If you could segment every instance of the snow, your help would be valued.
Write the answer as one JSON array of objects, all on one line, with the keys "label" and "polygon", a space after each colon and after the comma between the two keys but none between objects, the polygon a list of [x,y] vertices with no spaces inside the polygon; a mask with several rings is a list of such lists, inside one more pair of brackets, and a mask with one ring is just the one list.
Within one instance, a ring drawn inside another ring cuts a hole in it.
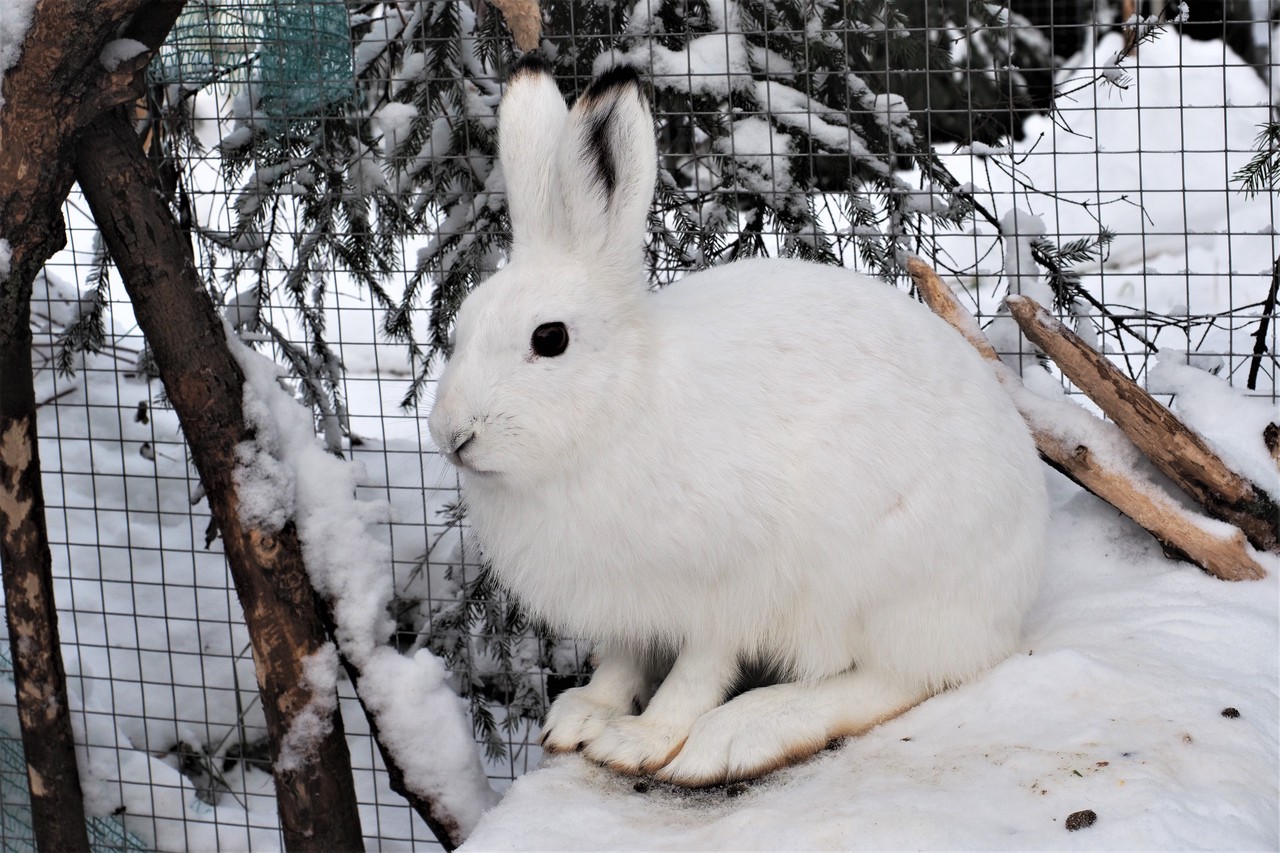
[{"label": "snow", "polygon": [[672,50],[655,41],[646,40],[634,48],[624,51],[606,51],[595,59],[596,74],[614,65],[631,64],[650,70],[655,85],[725,99],[730,93],[753,85],[748,62],[749,51],[745,37],[740,33],[716,32],[691,39],[684,49]]},{"label": "snow", "polygon": [[375,119],[382,132],[384,154],[388,157],[392,156],[403,142],[410,136],[412,121],[418,117],[418,110],[413,104],[393,102],[386,105],[376,113]]},{"label": "snow", "polygon": [[303,685],[311,692],[312,698],[310,703],[297,712],[282,741],[276,767],[283,771],[297,770],[315,759],[320,746],[332,730],[333,716],[338,707],[337,675],[340,664],[336,647],[331,643],[325,643],[320,649],[303,659]]},{"label": "snow", "polygon": [[[381,161],[371,152],[367,152],[362,156],[358,157],[351,162],[349,170],[349,182],[355,194],[368,198],[380,190],[384,190],[388,188]],[[389,141],[384,136],[384,143]]]},{"label": "snow", "polygon": [[[1032,248],[1035,241],[1046,236],[1047,231],[1043,218],[1016,207],[1001,216],[999,227],[1004,238],[1005,256],[1002,274],[1007,286],[1009,296],[1017,294],[1030,297],[1045,308],[1053,306],[1053,291],[1043,279],[1041,269],[1034,261]],[[1002,308],[999,314],[988,326],[984,332],[1004,360],[1022,374],[1035,362],[1035,356],[1012,317]]]},{"label": "snow", "polygon": [[[1028,212],[1045,215],[1049,232],[1065,238],[1098,234],[1098,218],[1119,235],[1111,250],[1116,260],[1180,251],[1221,230],[1230,201],[1232,232],[1249,231],[1239,217],[1261,225],[1271,220],[1266,200],[1249,203],[1237,197],[1229,177],[1247,160],[1258,125],[1268,121],[1269,92],[1254,70],[1218,42],[1198,42],[1167,32],[1147,43],[1123,67],[1136,81],[1126,92],[1104,85],[1088,85],[1059,100],[1057,119],[1037,115],[1026,123],[1026,140],[1015,147],[1021,161],[1016,174],[1038,188],[1053,190],[1062,201],[1028,195],[1021,187],[999,186],[1021,205],[1035,204]],[[1095,55],[1100,58],[1120,48],[1121,36],[1112,33],[1101,40]],[[1080,68],[1071,79],[1084,81],[1099,69]]]},{"label": "snow", "polygon": [[629,10],[627,26],[628,42],[624,49],[604,51],[594,59],[593,73],[597,75],[612,66],[630,64],[647,71],[656,87],[724,99],[734,92],[753,86],[749,58],[761,58],[748,43],[743,33],[742,14],[733,0],[713,0],[704,7],[712,27],[711,31],[690,39],[680,51],[669,48],[655,34],[661,34],[662,25],[653,19],[653,6],[646,0],[638,0]]},{"label": "snow", "polygon": [[[307,184],[309,180],[303,168],[309,163],[306,158],[292,158],[284,162],[257,168],[247,181],[234,203],[236,209],[246,216],[254,213],[271,194],[273,188],[279,192],[301,196],[308,195]],[[297,172],[293,176],[295,184],[281,184],[282,179],[292,172]]]},{"label": "snow", "polygon": [[[946,692],[834,750],[750,784],[690,792],[625,777],[573,755],[546,759],[543,768],[516,780],[502,803],[487,814],[463,850],[929,849],[1274,849],[1280,840],[1277,784],[1277,575],[1280,559],[1264,557],[1272,576],[1261,582],[1225,583],[1163,557],[1156,542],[1110,508],[1051,471],[1053,538],[1042,597],[1029,618],[1023,650],[971,684]],[[1086,808],[1097,813],[1097,824],[1069,835],[1063,825],[1068,815]],[[1237,708],[1239,718],[1222,716],[1225,708]]]},{"label": "snow", "polygon": [[[1260,123],[1267,122],[1272,96],[1256,71],[1219,42],[1198,42],[1167,30],[1126,60],[1122,70],[1134,79],[1128,90],[1092,82],[1120,47],[1120,35],[1102,37],[1095,50],[1071,60],[1058,79],[1059,98],[1055,117],[1035,116],[1026,121],[1026,139],[1008,144],[1010,155],[982,158],[938,152],[960,181],[973,184],[978,199],[999,219],[1015,208],[1042,218],[1047,235],[1060,244],[1078,238],[1096,238],[1104,227],[1115,235],[1102,260],[1078,264],[1083,286],[1102,301],[1124,310],[1185,318],[1180,323],[1136,324],[1156,345],[1224,355],[1234,383],[1243,384],[1240,371],[1253,347],[1250,323],[1205,323],[1205,318],[1262,301],[1269,286],[1272,261],[1280,253],[1275,192],[1246,199],[1230,176],[1249,160]],[[937,235],[942,256],[951,267],[974,270],[972,295],[990,316],[1007,285],[992,258],[1001,258],[997,229],[979,221],[972,229]],[[1126,336],[1122,341],[1133,356],[1131,369],[1142,369],[1139,345]]]},{"label": "snow", "polygon": [[[864,161],[866,166],[887,174],[888,170],[880,160],[871,156],[860,134],[848,125],[845,117],[828,109],[793,88],[774,81],[762,81],[754,84],[757,102],[780,124],[807,134],[831,150],[837,152],[847,152]],[[743,152],[754,154],[757,150],[791,152],[794,147],[787,136],[787,147],[776,149],[744,147],[737,144],[738,125],[746,121],[764,121],[755,118],[741,120],[735,124],[735,149],[739,157]],[[881,118],[886,113],[876,112]]]},{"label": "snow", "polygon": [[408,22],[403,15],[393,12],[376,19],[369,31],[355,48],[354,57],[354,70],[356,75],[362,74],[368,66],[386,52],[391,41],[397,37],[407,26]]},{"label": "snow", "polygon": [[725,153],[732,153],[733,158],[743,166],[734,174],[737,188],[747,192],[782,196],[790,192],[793,182],[786,156],[794,151],[794,143],[791,137],[774,128],[768,121],[754,116],[749,116],[733,121],[728,139],[717,141],[717,146]]},{"label": "snow", "polygon": [[988,157],[1009,155],[1012,151],[1006,146],[995,146],[984,143],[978,141],[974,141],[968,145],[958,147],[954,153],[961,154],[971,154],[977,156]]},{"label": "snow", "polygon": [[281,530],[294,513],[296,504],[294,479],[288,466],[278,459],[276,452],[263,448],[261,440],[241,443],[236,449],[237,465],[233,475],[240,497],[239,514],[246,526],[259,527],[272,532]]},{"label": "snow", "polygon": [[1032,247],[1037,238],[1043,238],[1047,232],[1043,218],[1014,207],[1000,219],[1000,229],[1006,241],[1006,251],[1004,275],[1008,283],[1010,293],[1031,297],[1044,306],[1052,305],[1053,293],[1049,286],[1041,280],[1040,270],[1033,257]]},{"label": "snow", "polygon": [[246,146],[252,141],[253,135],[253,127],[245,125],[233,130],[223,137],[218,147],[225,152],[229,152],[237,150]]},{"label": "snow", "polygon": [[[0,282],[9,277],[12,253],[11,246],[7,239],[0,238]],[[3,103],[0,103],[1,108]]]},{"label": "snow", "polygon": [[107,43],[99,55],[99,61],[106,70],[110,72],[116,71],[122,63],[126,62],[148,51],[147,45],[133,39],[121,38]]}]

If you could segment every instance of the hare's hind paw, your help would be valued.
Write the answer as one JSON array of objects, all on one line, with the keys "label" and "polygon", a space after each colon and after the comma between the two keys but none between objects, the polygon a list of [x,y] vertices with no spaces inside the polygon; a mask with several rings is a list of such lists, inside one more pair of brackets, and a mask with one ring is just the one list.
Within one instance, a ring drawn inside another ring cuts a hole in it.
[{"label": "hare's hind paw", "polygon": [[630,712],[631,706],[622,703],[602,700],[599,691],[593,693],[587,687],[568,689],[558,697],[549,710],[541,732],[541,745],[549,752],[564,752],[582,749],[599,737],[611,721]]},{"label": "hare's hind paw", "polygon": [[641,716],[621,717],[610,722],[602,733],[587,746],[585,752],[588,758],[624,773],[639,775],[652,773],[670,761],[684,742],[688,730]]},{"label": "hare's hind paw", "polygon": [[861,733],[900,714],[924,699],[928,691],[902,686],[881,674],[853,669],[812,683],[784,683],[751,690],[702,715],[692,727],[689,736],[679,754],[655,774],[659,780],[695,787],[753,778],[799,761],[823,749],[834,738]]}]

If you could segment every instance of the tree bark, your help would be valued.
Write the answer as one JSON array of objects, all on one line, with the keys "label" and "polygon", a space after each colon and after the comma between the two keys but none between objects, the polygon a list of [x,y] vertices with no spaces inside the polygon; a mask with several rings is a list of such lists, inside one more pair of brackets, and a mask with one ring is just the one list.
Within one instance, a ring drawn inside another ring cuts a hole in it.
[{"label": "tree bark", "polygon": [[1047,353],[1069,378],[1102,409],[1125,434],[1164,474],[1215,518],[1239,527],[1257,549],[1280,553],[1280,508],[1263,490],[1229,468],[1198,435],[1115,366],[1027,296],[1010,296],[1006,301],[1012,315],[1029,339]]},{"label": "tree bark", "polygon": [[133,304],[138,323],[153,350],[168,397],[179,418],[220,532],[253,645],[254,660],[269,730],[278,805],[287,849],[325,851],[361,849],[362,838],[349,757],[339,714],[331,713],[332,729],[312,755],[294,769],[281,769],[280,747],[295,718],[307,707],[320,707],[333,697],[314,696],[303,673],[303,658],[318,651],[328,641],[318,605],[302,560],[301,546],[292,522],[277,532],[248,526],[240,518],[238,493],[233,476],[237,463],[236,446],[254,437],[243,412],[243,373],[229,351],[223,326],[195,268],[192,251],[166,204],[160,181],[148,161],[124,109],[101,115],[76,151],[75,173]]},{"label": "tree bark", "polygon": [[[1037,396],[1025,388],[1014,372],[1004,365],[976,322],[929,266],[917,258],[909,259],[907,268],[926,303],[967,339],[989,363],[1029,426],[1042,459],[1094,495],[1109,503],[1153,535],[1170,556],[1195,563],[1207,572],[1224,580],[1261,579],[1267,574],[1250,553],[1243,532],[1227,527],[1221,532],[1214,530],[1215,523],[1181,507],[1164,491],[1128,467],[1123,459],[1113,458],[1106,450],[1116,439],[1117,428],[1069,404]],[[1068,437],[1055,422],[1069,418],[1077,421]],[[1094,435],[1093,447],[1081,441],[1079,435]]]},{"label": "tree bark", "polygon": [[[1227,581],[1257,580],[1266,577],[1266,572],[1250,554],[1243,532],[1228,526],[1223,533],[1215,533],[1208,527],[1207,520],[1185,509],[1152,483],[1140,481],[1118,463],[1096,449],[1107,445],[1106,440],[1095,442],[1094,450],[1079,441],[1066,438],[1041,424],[1032,429],[1037,445],[1046,461],[1082,487],[1111,504],[1157,539],[1169,556],[1194,563],[1216,577]],[[1105,422],[1094,418],[1099,431],[1110,428]]]}]

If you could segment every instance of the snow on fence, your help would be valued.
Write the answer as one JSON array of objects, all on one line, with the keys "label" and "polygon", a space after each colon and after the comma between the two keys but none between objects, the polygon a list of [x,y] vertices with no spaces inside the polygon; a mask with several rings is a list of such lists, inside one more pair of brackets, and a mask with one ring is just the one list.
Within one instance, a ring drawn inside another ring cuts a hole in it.
[{"label": "snow on fence", "polygon": [[[907,288],[906,257],[917,254],[935,266],[1010,364],[1043,384],[1039,363],[1001,301],[1010,292],[1034,297],[1165,403],[1172,401],[1232,459],[1239,434],[1226,387],[1274,406],[1277,396],[1275,313],[1280,251],[1276,229],[1277,3],[1077,3],[1076,18],[1062,21],[1049,1],[848,3],[545,0],[540,45],[570,98],[611,63],[637,64],[652,83],[662,165],[647,250],[658,286],[703,266],[756,254],[788,254],[869,271]],[[336,0],[192,0],[151,64],[149,90],[133,113],[170,205],[195,250],[199,273],[235,337],[279,363],[278,375],[247,359],[245,371],[276,382],[313,411],[317,445],[292,438],[298,424],[258,423],[264,440],[289,443],[292,473],[259,466],[253,476],[295,489],[300,514],[345,490],[337,516],[309,515],[335,590],[353,582],[343,563],[368,573],[334,600],[372,595],[365,622],[386,622],[393,648],[422,661],[414,688],[443,708],[432,686],[440,665],[470,717],[471,731],[418,739],[451,711],[399,718],[411,781],[477,753],[498,792],[540,762],[536,724],[550,696],[584,678],[586,650],[528,623],[487,577],[467,536],[453,472],[433,450],[424,423],[453,312],[467,289],[502,263],[507,224],[493,138],[503,73],[517,55],[503,15],[528,30],[533,1],[364,3]],[[66,202],[68,243],[36,278],[32,322],[43,480],[73,724],[95,845],[107,849],[277,849],[282,842],[250,642],[217,529],[150,352],[82,195]],[[337,684],[366,844],[371,849],[419,849],[437,836],[393,787],[349,680]],[[0,841],[8,850],[30,843],[22,786],[0,774]],[[20,749],[11,680],[0,679],[0,758]],[[1276,474],[1246,450],[1238,464],[1265,486]],[[360,699],[377,704],[409,678],[392,674]],[[357,465],[329,476],[320,447]],[[449,792],[478,814],[490,794]],[[264,520],[280,509],[268,496],[254,509]]]}]

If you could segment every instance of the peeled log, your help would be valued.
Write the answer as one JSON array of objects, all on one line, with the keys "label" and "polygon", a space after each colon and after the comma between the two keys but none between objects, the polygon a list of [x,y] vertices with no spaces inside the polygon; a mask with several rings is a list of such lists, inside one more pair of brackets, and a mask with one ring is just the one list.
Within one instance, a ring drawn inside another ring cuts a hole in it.
[{"label": "peeled log", "polygon": [[1120,370],[1029,297],[1010,295],[1005,303],[1026,336],[1052,358],[1077,387],[1087,394],[1161,471],[1205,509],[1210,516],[1239,527],[1256,548],[1280,553],[1280,509],[1266,492],[1228,467],[1201,437]]},{"label": "peeled log", "polygon": [[[1188,511],[1132,467],[1122,455],[1110,451],[1120,437],[1117,428],[1068,403],[1039,396],[1025,388],[1016,374],[1001,362],[974,319],[929,266],[917,258],[910,259],[906,267],[923,299],[937,314],[959,331],[988,361],[1029,426],[1042,458],[1088,491],[1115,507],[1154,536],[1170,555],[1188,560],[1222,580],[1262,579],[1267,572],[1259,565],[1241,531]],[[1074,438],[1057,425],[1070,422]],[[1093,441],[1080,441],[1080,437],[1093,434]]]}]

